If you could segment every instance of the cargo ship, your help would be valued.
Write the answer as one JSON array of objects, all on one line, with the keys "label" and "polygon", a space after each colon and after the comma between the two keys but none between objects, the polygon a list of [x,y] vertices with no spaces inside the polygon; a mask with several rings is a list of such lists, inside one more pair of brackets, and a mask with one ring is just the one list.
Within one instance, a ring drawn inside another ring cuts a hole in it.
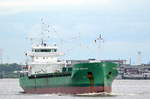
[{"label": "cargo ship", "polygon": [[20,74],[19,82],[24,91],[24,93],[39,94],[50,94],[54,93],[71,94],[76,94],[93,93],[97,93],[106,92],[110,93],[112,90],[112,83],[113,81],[116,77],[118,73],[117,69],[118,65],[117,63],[112,62],[108,62],[97,60],[89,60],[88,62],[84,61],[84,62],[80,61],[73,64],[71,61],[67,60],[60,60],[59,57],[65,54],[61,53],[63,52],[59,52],[58,47],[55,45],[50,46],[45,43],[42,42],[41,44],[32,46],[32,50],[30,51],[25,54],[28,58],[28,60],[25,66],[23,66],[23,70]]}]

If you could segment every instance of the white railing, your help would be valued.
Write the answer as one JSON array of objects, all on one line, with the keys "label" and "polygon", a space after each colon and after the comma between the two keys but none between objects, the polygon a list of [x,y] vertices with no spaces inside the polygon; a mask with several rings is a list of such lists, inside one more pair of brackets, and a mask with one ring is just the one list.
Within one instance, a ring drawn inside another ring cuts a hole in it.
[{"label": "white railing", "polygon": [[49,57],[56,56],[60,56],[64,55],[64,53],[58,52],[29,52],[28,51],[27,56],[32,56],[45,57]]}]

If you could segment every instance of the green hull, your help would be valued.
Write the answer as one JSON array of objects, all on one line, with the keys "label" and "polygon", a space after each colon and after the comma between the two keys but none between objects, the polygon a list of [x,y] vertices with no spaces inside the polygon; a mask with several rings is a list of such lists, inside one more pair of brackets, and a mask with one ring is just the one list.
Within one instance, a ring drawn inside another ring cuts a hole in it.
[{"label": "green hull", "polygon": [[71,68],[63,68],[62,72],[61,73],[45,74],[31,75],[33,76],[21,75],[20,78],[20,85],[24,90],[25,92],[30,93],[69,93],[74,94],[78,93],[95,92],[111,92],[111,86],[113,81],[117,75],[118,74],[117,69],[117,64],[110,62],[102,62],[100,63],[81,63],[73,65],[73,67]]}]

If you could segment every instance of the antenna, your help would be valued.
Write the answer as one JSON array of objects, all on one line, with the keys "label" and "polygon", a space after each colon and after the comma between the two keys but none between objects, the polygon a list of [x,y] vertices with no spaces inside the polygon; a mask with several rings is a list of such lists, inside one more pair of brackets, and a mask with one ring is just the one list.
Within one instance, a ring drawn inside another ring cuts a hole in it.
[{"label": "antenna", "polygon": [[[104,44],[104,40],[101,34],[99,34],[99,35],[94,41],[94,43],[99,45],[98,47],[100,47],[103,42]],[[98,44],[98,43],[99,43],[100,44]]]},{"label": "antenna", "polygon": [[94,43],[98,45],[97,48],[97,53],[99,56],[100,59],[100,55],[99,54],[102,43],[104,43],[104,38],[103,40],[102,34],[98,34],[100,35],[94,40]]},{"label": "antenna", "polygon": [[43,18],[41,18],[41,45],[43,45],[45,41],[44,39],[50,38],[48,37],[50,36],[45,36],[47,35],[45,34],[50,32],[49,29],[50,26],[44,22]]},{"label": "antenna", "polygon": [[[30,36],[32,37],[26,37],[26,39],[30,41],[32,44],[32,46],[35,41],[38,42],[38,46],[40,43],[40,45],[44,45],[45,41],[46,43],[50,37],[53,37],[52,35],[53,34],[49,32],[55,31],[53,33],[56,33],[56,30],[54,30],[54,28],[50,25],[45,22],[44,18],[41,18],[40,21],[40,26],[39,24],[34,26],[33,28],[34,30],[32,35]],[[36,33],[35,31],[36,29]],[[52,42],[52,38],[51,39]],[[50,31],[51,30],[53,31]]]},{"label": "antenna", "polygon": [[[57,33],[54,27],[53,26],[46,23],[45,22],[43,18],[41,18],[41,31],[40,35],[41,39],[40,37],[41,43],[41,45],[45,44],[46,40],[48,40],[50,37],[51,35],[51,42],[53,39],[54,38],[55,38],[53,34],[52,36],[52,33]],[[50,32],[50,30],[51,30],[51,31]],[[57,34],[57,36],[58,36],[58,35]],[[53,37],[53,38],[52,38],[52,37]]]}]

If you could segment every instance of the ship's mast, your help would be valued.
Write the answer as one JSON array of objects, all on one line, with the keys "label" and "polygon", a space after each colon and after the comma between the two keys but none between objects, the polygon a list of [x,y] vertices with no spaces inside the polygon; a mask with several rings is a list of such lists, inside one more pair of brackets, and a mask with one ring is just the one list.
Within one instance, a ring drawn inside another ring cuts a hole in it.
[{"label": "ship's mast", "polygon": [[48,35],[50,31],[49,28],[50,26],[44,22],[43,18],[41,18],[41,35],[40,33],[41,37],[41,45],[45,45],[44,44],[46,41],[47,38],[48,40],[50,36],[45,34],[48,33]]},{"label": "ship's mast", "polygon": [[100,54],[101,46],[104,42],[104,37],[103,39],[102,34],[99,34],[99,35],[94,41],[95,44],[97,44],[97,53],[99,56],[98,57],[100,61]]},{"label": "ship's mast", "polygon": [[26,53],[26,56],[29,56],[30,60],[27,60],[28,70],[29,74],[44,73],[53,73],[57,71],[61,71],[61,69],[65,64],[65,62],[63,61],[58,61],[58,57],[65,55],[63,53],[58,51],[58,46],[57,48],[56,44],[52,45],[45,44],[47,43],[46,40],[49,39],[50,35],[49,37],[49,25],[46,24],[43,20],[42,18],[41,21],[41,31],[39,37],[40,43],[32,45],[32,50]]}]

